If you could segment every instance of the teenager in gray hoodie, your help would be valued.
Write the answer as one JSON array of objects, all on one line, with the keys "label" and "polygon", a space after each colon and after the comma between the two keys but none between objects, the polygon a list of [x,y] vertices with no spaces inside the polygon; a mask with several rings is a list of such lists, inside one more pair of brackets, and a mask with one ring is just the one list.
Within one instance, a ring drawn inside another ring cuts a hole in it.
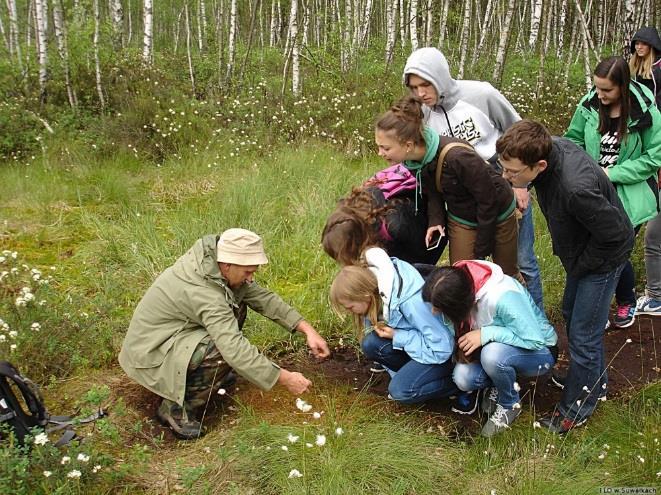
[{"label": "teenager in gray hoodie", "polygon": [[[423,101],[424,123],[443,136],[450,136],[463,139],[469,142],[482,157],[497,167],[496,141],[511,124],[522,119],[506,98],[488,82],[478,81],[457,81],[451,77],[448,63],[442,52],[432,47],[425,47],[414,51],[409,57],[405,66],[403,78],[406,86],[419,98]],[[519,224],[518,259],[519,268],[526,282],[527,288],[538,307],[543,311],[543,301],[540,269],[534,251],[534,232],[532,210],[529,204],[530,198],[527,188],[518,188],[514,190],[517,200],[517,205],[523,216]]]}]

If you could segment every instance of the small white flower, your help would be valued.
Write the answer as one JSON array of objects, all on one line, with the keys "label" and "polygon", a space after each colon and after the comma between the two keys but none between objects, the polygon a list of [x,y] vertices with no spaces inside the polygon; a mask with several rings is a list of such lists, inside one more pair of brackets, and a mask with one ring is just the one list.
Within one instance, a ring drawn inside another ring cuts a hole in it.
[{"label": "small white flower", "polygon": [[43,475],[46,477],[49,477],[53,474],[51,473],[53,472],[45,470],[47,471],[43,471]]},{"label": "small white flower", "polygon": [[18,333],[16,330],[13,330],[9,332],[9,337],[13,339],[15,339],[17,337]]},{"label": "small white flower", "polygon": [[290,433],[287,438],[290,443],[296,443],[299,439],[301,437],[292,434]]},{"label": "small white flower", "polygon": [[49,442],[48,434],[44,433],[40,433],[35,437],[34,441],[35,445],[44,445]]},{"label": "small white flower", "polygon": [[76,459],[82,462],[88,462],[90,458],[89,456],[83,453],[79,453]]},{"label": "small white flower", "polygon": [[68,478],[73,478],[71,479],[77,478],[75,479],[80,478],[81,474],[82,474],[81,471],[77,470],[71,470],[67,475]]},{"label": "small white flower", "polygon": [[637,456],[638,460],[642,463],[646,462],[645,461],[645,459],[641,456]]},{"label": "small white flower", "polygon": [[578,406],[581,406],[582,401],[581,400],[577,400],[576,403]]},{"label": "small white flower", "polygon": [[490,493],[490,495],[496,495],[496,493],[497,493],[495,489],[492,489]]},{"label": "small white flower", "polygon": [[297,469],[292,469],[289,474],[288,477],[289,478],[299,478],[303,476]]},{"label": "small white flower", "polygon": [[344,431],[341,427],[337,427],[339,428],[336,428],[335,433],[337,436],[341,436],[344,432]]},{"label": "small white flower", "polygon": [[311,443],[307,443],[305,444],[307,448],[312,448],[313,446],[313,444]]},{"label": "small white flower", "polygon": [[632,339],[630,338],[629,338],[624,342],[628,343],[632,343]]},{"label": "small white flower", "polygon": [[221,387],[218,391],[218,395],[225,395],[226,393],[226,389],[222,388]]},{"label": "small white flower", "polygon": [[589,392],[589,389],[586,384],[585,386],[583,386],[582,390],[586,392]]},{"label": "small white flower", "polygon": [[533,422],[533,427],[534,429],[539,428],[541,428],[541,424],[537,421]]},{"label": "small white flower", "polygon": [[61,464],[64,465],[69,463],[71,459],[70,458],[69,456],[63,456],[61,460]]},{"label": "small white flower", "polygon": [[514,382],[513,387],[513,389],[517,392],[521,391],[520,390],[520,384],[519,386],[518,382]]},{"label": "small white flower", "polygon": [[17,345],[15,344],[11,344],[10,347],[10,351],[15,351],[17,349]]},{"label": "small white flower", "polygon": [[95,465],[93,469],[92,470],[93,473],[97,473],[100,469],[101,471],[102,466],[100,465]]},{"label": "small white flower", "polygon": [[607,383],[603,383],[605,384],[602,384],[602,389],[604,389],[604,391],[607,387]]},{"label": "small white flower", "polygon": [[41,326],[38,322],[34,322],[33,324],[32,322],[31,329],[34,331],[39,331],[41,327]]},{"label": "small white flower", "polygon": [[281,449],[284,451],[288,451],[288,447],[286,445],[282,445],[284,446],[281,446]]},{"label": "small white flower", "polygon": [[598,459],[603,460],[605,458],[605,454],[603,451],[598,457]]},{"label": "small white flower", "polygon": [[0,334],[0,342],[5,342],[6,340],[6,336],[4,334]]},{"label": "small white flower", "polygon": [[316,442],[315,440],[316,445],[320,447],[325,445],[326,441],[326,436],[324,435],[317,435],[316,438]]},{"label": "small white flower", "polygon": [[319,419],[321,418],[321,414],[318,412],[314,412],[313,414],[313,418],[315,419]]},{"label": "small white flower", "polygon": [[513,404],[512,409],[520,409],[521,407],[520,402],[519,404],[518,402]]}]

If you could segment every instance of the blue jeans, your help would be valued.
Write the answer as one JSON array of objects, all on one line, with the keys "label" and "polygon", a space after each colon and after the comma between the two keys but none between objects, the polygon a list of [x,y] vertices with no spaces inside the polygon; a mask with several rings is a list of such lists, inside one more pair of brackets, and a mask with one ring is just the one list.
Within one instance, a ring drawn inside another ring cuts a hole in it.
[{"label": "blue jeans", "polygon": [[461,363],[456,364],[454,369],[453,378],[458,388],[464,391],[470,391],[492,386],[498,388],[498,403],[506,409],[512,409],[514,404],[520,401],[519,393],[514,388],[517,376],[524,377],[540,376],[548,373],[554,364],[554,359],[549,349],[545,347],[537,350],[526,349],[497,342],[490,342],[482,348],[479,362],[465,364]]},{"label": "blue jeans", "polygon": [[541,278],[541,274],[537,258],[534,251],[534,236],[533,213],[532,203],[523,212],[523,216],[519,222],[518,245],[518,261],[519,269],[526,283],[527,289],[536,305],[544,314],[542,285]]},{"label": "blue jeans", "polygon": [[565,320],[569,347],[570,359],[569,370],[565,381],[565,385],[558,409],[562,415],[577,422],[591,415],[596,406],[599,395],[605,393],[607,378],[603,339],[610,306],[619,277],[624,264],[609,272],[589,274],[579,278],[567,275],[563,301],[563,316]]},{"label": "blue jeans", "polygon": [[410,358],[408,354],[401,350],[392,349],[392,340],[379,337],[375,332],[371,332],[363,339],[361,347],[367,358],[380,363],[394,372],[388,390],[393,400],[407,404],[413,404],[449,396],[458,392],[452,380],[452,364],[451,359],[441,364],[422,364]]}]

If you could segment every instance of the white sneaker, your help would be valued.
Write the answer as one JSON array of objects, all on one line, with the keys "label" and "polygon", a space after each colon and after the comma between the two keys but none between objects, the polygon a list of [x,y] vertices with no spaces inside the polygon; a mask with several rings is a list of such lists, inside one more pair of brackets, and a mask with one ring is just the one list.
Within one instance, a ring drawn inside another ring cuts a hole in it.
[{"label": "white sneaker", "polygon": [[653,299],[648,296],[644,295],[637,299],[635,314],[640,315],[640,314],[661,316],[661,301],[659,300]]}]

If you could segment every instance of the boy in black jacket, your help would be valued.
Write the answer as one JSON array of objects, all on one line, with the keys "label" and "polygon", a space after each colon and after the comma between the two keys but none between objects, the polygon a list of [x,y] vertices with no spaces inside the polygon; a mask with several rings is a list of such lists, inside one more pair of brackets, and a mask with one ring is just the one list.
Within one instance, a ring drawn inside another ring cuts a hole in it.
[{"label": "boy in black jacket", "polygon": [[552,138],[543,125],[533,121],[523,120],[512,125],[498,141],[496,147],[503,170],[503,175],[515,187],[535,187],[539,205],[546,219],[551,236],[554,254],[559,257],[566,272],[566,284],[563,297],[563,312],[569,344],[570,362],[562,397],[553,414],[542,419],[541,423],[555,433],[563,433],[583,424],[595,409],[598,398],[605,395],[607,384],[603,339],[611,301],[621,270],[633,247],[634,235],[632,226],[610,180],[591,157],[582,149],[564,138]]}]

